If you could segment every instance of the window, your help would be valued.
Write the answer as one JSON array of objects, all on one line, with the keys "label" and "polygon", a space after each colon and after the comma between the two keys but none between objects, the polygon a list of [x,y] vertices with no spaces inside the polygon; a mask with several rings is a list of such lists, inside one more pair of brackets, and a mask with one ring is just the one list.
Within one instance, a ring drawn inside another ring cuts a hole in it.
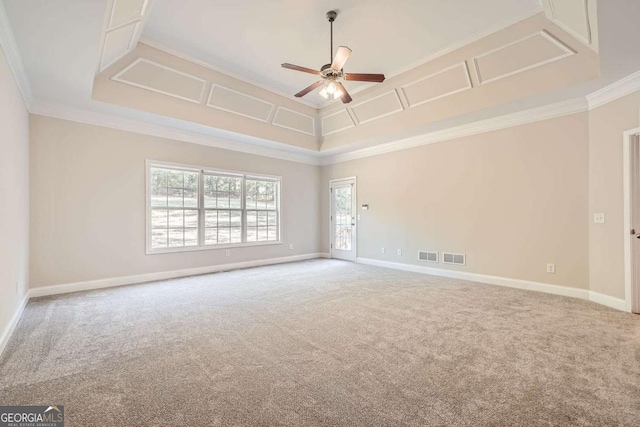
[{"label": "window", "polygon": [[277,183],[273,181],[267,181],[256,179],[246,179],[246,206],[245,213],[247,228],[247,242],[256,242],[276,240],[278,235]]},{"label": "window", "polygon": [[148,208],[147,253],[155,253],[280,243],[280,178],[265,176],[208,170],[201,168],[175,165],[156,162],[148,162],[148,185],[147,198]]}]

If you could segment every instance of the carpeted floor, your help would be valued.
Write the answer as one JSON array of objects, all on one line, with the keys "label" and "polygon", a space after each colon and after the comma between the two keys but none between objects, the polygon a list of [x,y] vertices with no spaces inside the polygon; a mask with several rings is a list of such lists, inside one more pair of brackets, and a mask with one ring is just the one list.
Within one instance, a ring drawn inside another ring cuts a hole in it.
[{"label": "carpeted floor", "polygon": [[232,425],[291,426],[534,426],[547,425],[636,426],[640,424],[640,317],[575,299],[328,260],[317,260],[31,300],[0,362],[0,405],[65,405],[68,426],[228,426]]}]

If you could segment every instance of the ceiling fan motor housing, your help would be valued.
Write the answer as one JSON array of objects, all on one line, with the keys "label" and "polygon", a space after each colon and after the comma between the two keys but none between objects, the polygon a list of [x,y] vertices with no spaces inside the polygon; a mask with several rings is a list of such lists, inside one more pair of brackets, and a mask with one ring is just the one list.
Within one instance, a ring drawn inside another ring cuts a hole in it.
[{"label": "ceiling fan motor housing", "polygon": [[321,67],[321,72],[322,76],[326,78],[328,77],[339,78],[343,75],[342,71],[338,72],[332,69],[331,68],[331,64],[326,64]]}]

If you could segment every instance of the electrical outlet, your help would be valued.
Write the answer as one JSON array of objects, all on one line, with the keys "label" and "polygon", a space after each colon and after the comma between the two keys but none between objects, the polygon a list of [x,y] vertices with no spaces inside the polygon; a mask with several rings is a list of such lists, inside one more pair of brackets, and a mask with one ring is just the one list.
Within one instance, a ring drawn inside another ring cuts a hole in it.
[{"label": "electrical outlet", "polygon": [[593,220],[595,224],[604,224],[605,222],[605,214],[603,213],[594,213],[594,220]]},{"label": "electrical outlet", "polygon": [[289,244],[289,249],[292,250],[293,250],[294,246],[293,244]]},{"label": "electrical outlet", "polygon": [[228,258],[231,254],[231,251],[230,250],[226,250],[225,253],[225,254]]},{"label": "electrical outlet", "polygon": [[402,256],[402,249],[397,249],[397,254],[398,256]]},{"label": "electrical outlet", "polygon": [[381,253],[384,254],[385,253],[385,249],[383,246],[381,249]]},{"label": "electrical outlet", "polygon": [[555,274],[556,272],[556,268],[555,264],[547,264],[547,273],[551,274]]}]

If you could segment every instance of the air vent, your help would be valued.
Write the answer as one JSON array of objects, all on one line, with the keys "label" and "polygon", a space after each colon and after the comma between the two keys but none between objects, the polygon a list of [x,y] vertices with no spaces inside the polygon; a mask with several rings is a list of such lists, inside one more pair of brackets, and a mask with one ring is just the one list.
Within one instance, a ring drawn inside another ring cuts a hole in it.
[{"label": "air vent", "polygon": [[442,255],[443,263],[447,264],[466,265],[466,256],[463,254],[443,253]]},{"label": "air vent", "polygon": [[418,254],[418,259],[421,261],[436,263],[438,262],[438,252],[432,252],[420,251]]}]

